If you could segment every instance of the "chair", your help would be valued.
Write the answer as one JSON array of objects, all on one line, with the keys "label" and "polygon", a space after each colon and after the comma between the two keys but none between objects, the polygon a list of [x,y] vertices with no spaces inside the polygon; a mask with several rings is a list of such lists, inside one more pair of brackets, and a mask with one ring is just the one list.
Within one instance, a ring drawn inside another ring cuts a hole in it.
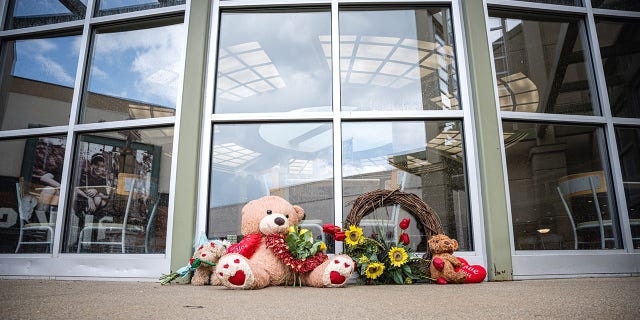
[{"label": "chair", "polygon": [[[36,223],[30,223],[29,218],[31,210],[35,207],[35,203],[29,204],[25,203],[26,198],[22,196],[22,191],[21,183],[17,182],[16,185],[16,191],[19,214],[20,231],[15,253],[18,253],[22,245],[40,245],[44,244],[48,245],[48,252],[51,252],[52,245],[55,225],[55,221],[49,220],[51,221]],[[36,232],[38,231],[42,231],[46,232],[46,241],[42,241],[38,240],[34,241],[27,241],[25,238],[25,233],[30,232]]]},{"label": "chair", "polygon": [[154,229],[155,225],[155,218],[157,211],[158,206],[160,201],[159,197],[156,197],[155,202],[150,213],[147,223],[145,231],[145,242],[144,247],[145,253],[149,253],[150,251],[151,237],[151,231]]},{"label": "chair", "polygon": [[[612,227],[612,220],[603,220],[603,218],[598,198],[598,193],[606,193],[607,189],[603,171],[594,171],[566,176],[561,178],[556,188],[569,219],[573,230],[574,244],[574,248],[577,250],[580,243],[593,243],[586,241],[578,241],[578,231],[597,228],[600,236],[600,245],[603,250],[606,246],[606,241],[615,241],[616,239],[614,230],[614,237],[605,237],[605,227]],[[571,199],[579,196],[590,197],[596,213],[596,220],[592,220],[576,223],[574,216],[575,214],[571,209],[566,199]]]},{"label": "chair", "polygon": [[[121,253],[125,253],[126,243],[126,237],[127,233],[141,233],[145,231],[142,226],[129,224],[128,223],[133,197],[138,189],[139,181],[137,180],[133,180],[131,189],[128,193],[127,203],[122,223],[106,223],[102,222],[94,223],[89,223],[84,226],[80,232],[78,240],[77,253],[80,253],[84,245],[100,245],[121,246]],[[118,241],[111,241],[107,239],[105,241],[91,240],[91,236],[87,241],[85,238],[85,233],[93,234],[94,231],[103,232],[107,232],[112,234],[120,232],[120,237]],[[150,228],[151,219],[147,224],[147,229]],[[148,240],[145,238],[145,246],[148,245]],[[156,206],[155,205],[153,214],[155,215]],[[146,247],[145,252],[148,250]]]}]

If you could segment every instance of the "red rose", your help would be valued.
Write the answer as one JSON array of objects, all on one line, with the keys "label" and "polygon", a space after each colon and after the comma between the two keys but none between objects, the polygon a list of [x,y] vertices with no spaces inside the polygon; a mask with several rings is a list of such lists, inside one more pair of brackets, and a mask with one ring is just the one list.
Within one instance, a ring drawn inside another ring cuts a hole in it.
[{"label": "red rose", "polygon": [[337,241],[344,241],[346,236],[345,237],[345,232],[341,231],[338,231],[334,234],[336,242]]},{"label": "red rose", "polygon": [[408,218],[406,218],[400,221],[399,226],[402,230],[406,230],[409,227],[410,223],[410,219]]},{"label": "red rose", "polygon": [[404,233],[402,233],[399,238],[400,242],[401,242],[405,245],[409,245],[410,241],[408,234]]},{"label": "red rose", "polygon": [[340,231],[340,227],[337,226],[332,224],[324,224],[323,227],[323,232],[329,234],[334,234],[339,231]]}]

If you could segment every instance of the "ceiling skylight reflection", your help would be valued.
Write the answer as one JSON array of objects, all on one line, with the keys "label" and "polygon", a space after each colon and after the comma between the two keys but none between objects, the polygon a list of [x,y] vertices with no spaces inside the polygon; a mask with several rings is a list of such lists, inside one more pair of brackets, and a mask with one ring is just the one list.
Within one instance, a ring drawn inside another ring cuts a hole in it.
[{"label": "ceiling skylight reflection", "polygon": [[[427,41],[394,37],[362,36],[345,35],[340,37],[340,59],[341,77],[343,82],[358,84],[382,86],[394,88],[401,88],[426,76],[436,71],[443,71],[448,74],[448,69],[454,60],[452,46],[440,44]],[[328,64],[331,65],[331,41],[330,36],[318,36]]]},{"label": "ceiling skylight reflection", "polygon": [[218,97],[224,99],[234,101],[239,101],[245,98],[261,93],[286,87],[285,83],[271,59],[258,42],[248,42],[225,48],[220,48],[219,56],[217,85]]}]

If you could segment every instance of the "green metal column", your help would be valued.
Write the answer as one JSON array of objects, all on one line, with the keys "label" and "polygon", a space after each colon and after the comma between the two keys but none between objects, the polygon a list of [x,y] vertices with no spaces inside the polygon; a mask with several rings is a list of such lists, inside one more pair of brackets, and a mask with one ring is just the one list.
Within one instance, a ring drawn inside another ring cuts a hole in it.
[{"label": "green metal column", "polygon": [[171,270],[177,270],[188,262],[192,254],[192,245],[195,234],[195,229],[197,205],[199,154],[201,142],[201,119],[205,86],[207,39],[209,27],[210,0],[193,0],[188,11],[188,30],[185,68],[179,131],[176,174],[175,179],[175,193],[171,253]]},{"label": "green metal column", "polygon": [[476,141],[478,149],[481,195],[483,206],[488,265],[488,280],[493,281],[512,280],[512,263],[506,194],[503,183],[504,179],[503,164],[498,126],[500,119],[496,111],[496,106],[490,60],[490,48],[488,43],[484,4],[479,0],[461,1],[467,47],[466,51],[469,58],[471,90],[473,96],[476,132]]}]

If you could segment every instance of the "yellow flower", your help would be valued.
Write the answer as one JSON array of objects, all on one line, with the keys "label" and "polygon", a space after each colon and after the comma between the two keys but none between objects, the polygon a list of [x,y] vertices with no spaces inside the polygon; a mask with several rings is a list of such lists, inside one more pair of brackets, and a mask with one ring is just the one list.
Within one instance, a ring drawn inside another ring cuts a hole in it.
[{"label": "yellow flower", "polygon": [[408,255],[405,249],[403,248],[393,247],[389,252],[389,257],[392,265],[396,267],[400,267],[408,261]]},{"label": "yellow flower", "polygon": [[361,228],[353,226],[349,226],[349,230],[345,231],[345,241],[349,247],[350,246],[351,246],[359,244],[363,239],[362,235],[363,233]]},{"label": "yellow flower", "polygon": [[301,235],[309,231],[309,229],[303,228],[304,229],[300,229],[299,234]]},{"label": "yellow flower", "polygon": [[380,276],[383,272],[385,267],[383,263],[377,262],[373,262],[368,265],[366,271],[365,269],[365,274],[367,278],[371,279],[375,279]]},{"label": "yellow flower", "polygon": [[370,262],[369,258],[367,256],[363,255],[359,258],[359,263],[363,264],[368,263]]},{"label": "yellow flower", "polygon": [[295,231],[295,226],[290,226],[288,229],[288,233],[294,233]]},{"label": "yellow flower", "polygon": [[322,251],[328,250],[327,249],[327,247],[325,243],[323,242],[321,242],[320,249]]}]

